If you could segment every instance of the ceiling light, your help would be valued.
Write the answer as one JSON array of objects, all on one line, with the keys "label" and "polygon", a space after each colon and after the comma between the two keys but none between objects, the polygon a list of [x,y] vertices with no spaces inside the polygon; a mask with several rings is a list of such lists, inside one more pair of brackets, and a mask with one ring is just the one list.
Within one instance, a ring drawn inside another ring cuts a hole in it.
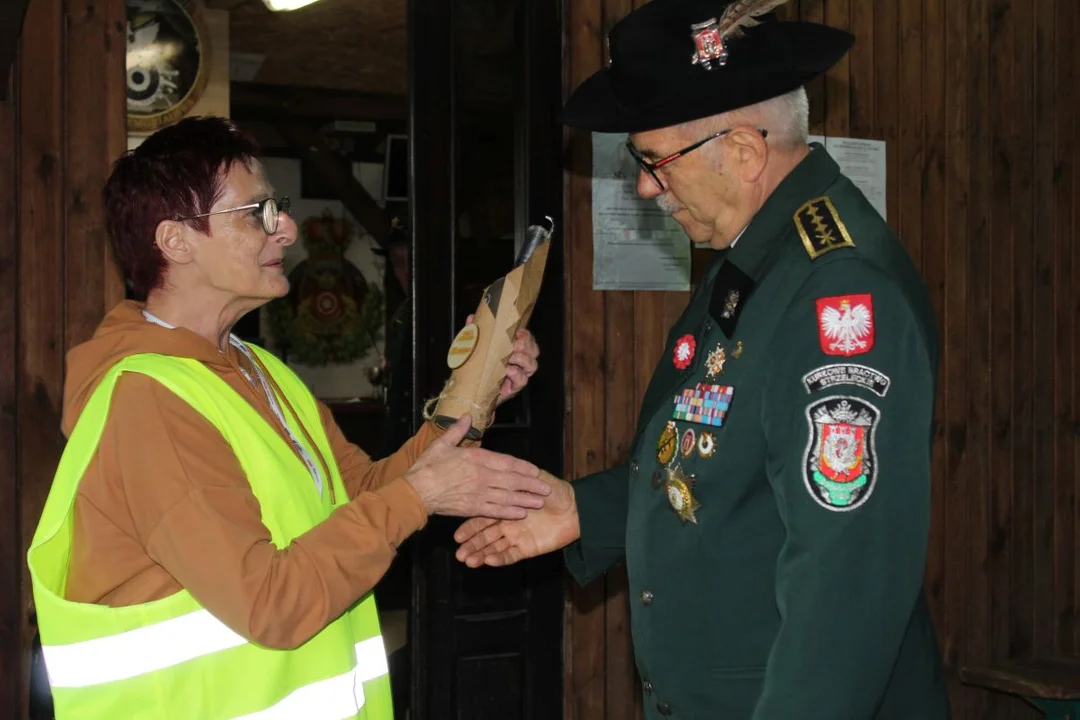
[{"label": "ceiling light", "polygon": [[317,2],[319,0],[262,0],[271,11],[289,11],[298,9]]}]

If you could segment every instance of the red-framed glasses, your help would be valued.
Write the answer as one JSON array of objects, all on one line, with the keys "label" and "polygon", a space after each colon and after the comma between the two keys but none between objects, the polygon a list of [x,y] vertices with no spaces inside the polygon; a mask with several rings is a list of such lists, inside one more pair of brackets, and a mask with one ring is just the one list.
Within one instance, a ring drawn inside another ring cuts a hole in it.
[{"label": "red-framed glasses", "polygon": [[[648,161],[634,146],[628,137],[626,144],[627,150],[637,163],[654,181],[662,192],[667,190],[656,171],[660,168],[689,153],[714,139],[721,137],[731,132],[731,128],[715,133],[655,162]],[[764,129],[758,129],[764,139],[768,137],[768,131]]]}]

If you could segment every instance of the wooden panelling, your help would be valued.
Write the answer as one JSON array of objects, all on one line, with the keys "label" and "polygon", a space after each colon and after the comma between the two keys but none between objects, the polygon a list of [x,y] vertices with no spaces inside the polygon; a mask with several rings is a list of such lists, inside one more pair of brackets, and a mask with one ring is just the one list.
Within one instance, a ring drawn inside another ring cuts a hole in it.
[{"label": "wooden panelling", "polygon": [[[19,229],[18,252],[19,284],[17,331],[17,382],[18,498],[21,509],[21,540],[20,557],[22,609],[27,612],[31,606],[30,579],[24,558],[62,448],[59,430],[63,375],[63,296],[60,292],[64,278],[63,255],[64,233],[63,198],[63,21],[62,0],[33,0],[29,7],[22,42],[23,52],[41,52],[32,61],[24,54],[16,64],[20,76],[17,102],[19,115]],[[27,687],[33,631],[29,617],[22,617],[21,636],[22,684]]]},{"label": "wooden panelling", "polygon": [[[17,158],[15,107],[12,102],[0,102],[0,288],[8,290],[0,290],[0,707],[12,709],[14,716],[19,717],[22,701],[22,662],[21,643],[23,604],[21,592],[21,543],[17,484],[13,480],[17,470],[17,376],[16,336],[18,279],[16,239],[17,235],[17,199],[15,183]],[[5,98],[14,96],[14,74],[9,72],[1,80],[7,87]]]},{"label": "wooden panelling", "polygon": [[30,584],[25,559],[63,444],[60,426],[65,352],[89,337],[106,310],[123,296],[123,286],[109,257],[100,194],[112,161],[125,149],[123,0],[31,0],[6,100],[0,103],[0,705],[14,718],[27,717],[32,642],[35,635]]},{"label": "wooden panelling", "polygon": [[[921,270],[938,313],[942,350],[934,445],[933,513],[925,585],[948,668],[955,717],[959,720],[1028,719],[1038,716],[1017,699],[963,686],[957,681],[959,667],[1025,656],[1080,652],[1077,495],[1080,412],[1080,255],[1077,251],[1077,64],[1080,3],[1063,0],[792,0],[783,13],[848,29],[858,38],[849,57],[810,87],[812,132],[887,141],[888,217]],[[591,291],[592,253],[588,135],[569,132],[567,289],[568,473],[575,477],[625,460],[636,408],[670,326],[688,296],[674,293],[600,293]],[[567,719],[621,718],[640,711],[633,666],[627,660],[625,576],[618,572],[584,590],[572,589],[567,616]],[[628,0],[584,0],[567,5],[567,92],[600,66],[606,29],[635,3]]]}]

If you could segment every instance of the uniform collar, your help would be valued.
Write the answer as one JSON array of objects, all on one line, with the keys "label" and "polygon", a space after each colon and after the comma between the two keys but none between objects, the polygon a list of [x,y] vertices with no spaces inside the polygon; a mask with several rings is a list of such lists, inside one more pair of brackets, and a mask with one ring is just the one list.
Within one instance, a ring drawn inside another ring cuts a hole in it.
[{"label": "uniform collar", "polygon": [[822,194],[835,180],[839,172],[839,166],[820,144],[814,142],[808,154],[781,182],[752,219],[740,238],[738,246],[732,249],[728,259],[757,283],[761,281],[774,260],[778,249],[788,230],[793,227],[795,213],[806,201]]},{"label": "uniform collar", "polygon": [[727,251],[724,264],[718,270],[710,301],[710,313],[720,329],[730,338],[733,334],[742,308],[755,287],[766,275],[778,256],[789,230],[793,225],[796,212],[808,199],[821,195],[835,180],[839,173],[839,167],[820,144],[814,142],[809,153],[780,183],[738,238],[738,245]]}]

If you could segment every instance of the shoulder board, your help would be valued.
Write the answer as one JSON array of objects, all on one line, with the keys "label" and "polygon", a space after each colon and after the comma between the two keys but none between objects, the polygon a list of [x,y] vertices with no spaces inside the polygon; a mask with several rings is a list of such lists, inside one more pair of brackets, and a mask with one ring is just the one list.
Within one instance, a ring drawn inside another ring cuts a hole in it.
[{"label": "shoulder board", "polygon": [[804,246],[810,258],[815,259],[834,250],[855,245],[831,200],[827,197],[819,197],[804,204],[795,213],[794,220]]}]

